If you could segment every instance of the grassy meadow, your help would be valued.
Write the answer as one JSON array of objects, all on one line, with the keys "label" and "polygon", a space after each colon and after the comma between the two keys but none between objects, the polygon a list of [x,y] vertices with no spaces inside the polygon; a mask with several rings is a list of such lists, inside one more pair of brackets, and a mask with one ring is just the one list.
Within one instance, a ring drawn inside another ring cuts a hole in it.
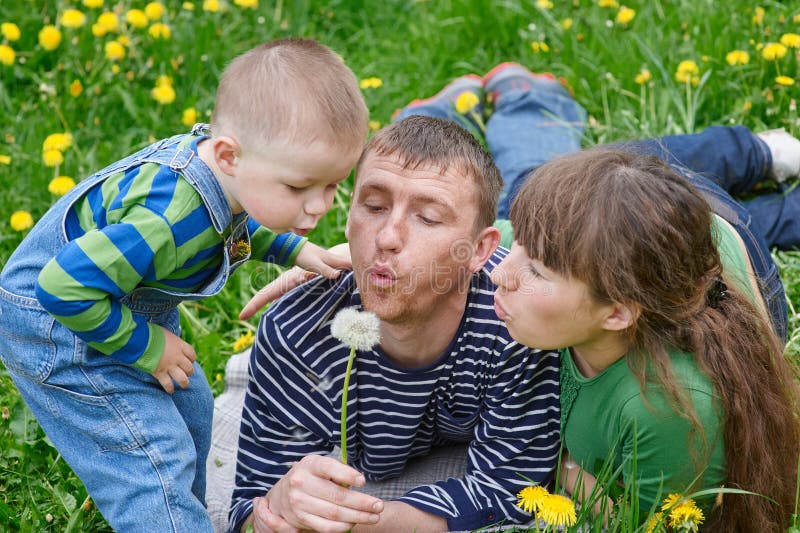
[{"label": "grassy meadow", "polygon": [[[210,118],[217,78],[229,59],[260,42],[283,36],[312,36],[336,50],[361,80],[374,130],[390,121],[393,111],[412,99],[433,94],[454,77],[469,73],[483,74],[502,61],[518,61],[534,71],[549,71],[564,78],[590,114],[584,145],[698,130],[710,125],[744,124],[757,131],[782,127],[800,136],[796,101],[799,97],[800,0],[751,2],[743,0],[520,0],[329,0],[208,0],[147,2],[143,0],[0,0],[0,268],[23,238],[30,223],[35,222],[70,184],[156,139],[186,131],[193,122]],[[109,529],[82,487],[30,416],[4,370],[0,369],[0,531],[104,531]],[[247,345],[258,320],[238,321],[238,311],[255,290],[274,277],[276,269],[250,264],[239,270],[222,294],[181,308],[184,338],[194,345],[216,393],[221,392],[225,358]],[[800,337],[800,253],[775,253],[786,282],[790,308],[790,356],[797,354]],[[341,187],[335,206],[309,238],[327,247],[342,241],[349,191]],[[621,520],[613,529],[633,532],[638,526]]]}]

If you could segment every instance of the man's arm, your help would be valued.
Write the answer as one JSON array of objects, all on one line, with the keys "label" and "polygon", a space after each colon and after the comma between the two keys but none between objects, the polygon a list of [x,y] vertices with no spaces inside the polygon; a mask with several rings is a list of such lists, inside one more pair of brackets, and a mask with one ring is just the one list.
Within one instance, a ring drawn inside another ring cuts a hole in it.
[{"label": "man's arm", "polygon": [[402,502],[447,520],[447,528],[451,530],[476,529],[500,522],[522,523],[530,520],[530,516],[516,506],[516,494],[532,482],[546,484],[552,477],[559,449],[558,353],[554,352],[536,352],[512,342],[499,356],[490,362],[491,374],[482,410],[468,454],[467,474],[462,479],[450,479],[417,488],[400,498]]},{"label": "man's arm", "polygon": [[[267,509],[295,528],[319,528],[320,520],[332,520],[338,516],[349,522],[340,530],[345,531],[355,522],[373,522],[374,507],[381,500],[344,488],[342,484],[360,485],[362,476],[355,470],[326,455],[332,450],[331,433],[338,423],[329,395],[313,381],[314,375],[292,351],[293,347],[282,335],[271,314],[266,314],[260,324],[258,341],[251,352],[248,387],[242,414],[235,485],[229,522],[231,531],[239,531],[253,511],[254,500],[266,496]],[[266,522],[255,515],[255,526]],[[343,507],[350,507],[354,512],[342,514]]]}]

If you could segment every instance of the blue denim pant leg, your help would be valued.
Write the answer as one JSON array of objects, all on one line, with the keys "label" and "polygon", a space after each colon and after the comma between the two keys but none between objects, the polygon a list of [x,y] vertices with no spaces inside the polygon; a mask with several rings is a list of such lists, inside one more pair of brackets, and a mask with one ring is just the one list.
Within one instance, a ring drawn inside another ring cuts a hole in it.
[{"label": "blue denim pant leg", "polygon": [[765,143],[744,126],[727,127],[723,126],[712,126],[697,134],[674,135],[639,141],[617,144],[609,147],[655,155],[673,167],[684,167],[714,182],[731,195],[745,193],[751,191],[754,185],[763,180],[771,169],[772,161],[771,154]]},{"label": "blue denim pant leg", "polygon": [[512,202],[529,173],[535,168],[557,156],[580,150],[580,144],[587,113],[558,82],[551,80],[536,80],[533,89],[525,91],[509,91],[502,94],[495,103],[495,110],[487,123],[486,141],[493,158],[501,173],[504,183],[498,207],[498,218],[507,219]]},{"label": "blue denim pant leg", "polygon": [[[32,359],[38,357],[49,362],[43,375],[39,376],[18,365],[8,364],[11,377],[41,426],[69,465],[81,479],[104,517],[115,530],[144,533],[153,531],[207,533],[213,528],[204,506],[205,465],[213,410],[213,399],[205,376],[197,364],[188,389],[166,394],[152,376],[89,349],[70,332],[56,323],[47,342],[32,343],[27,339],[0,338],[0,350],[4,354],[23,351]],[[12,311],[7,302],[0,302],[4,315]],[[202,435],[207,426],[208,437]]]},{"label": "blue denim pant leg", "polygon": [[746,249],[755,274],[759,281],[759,289],[766,305],[776,334],[785,341],[787,337],[788,314],[785,294],[778,268],[771,256],[769,247],[748,209],[734,199],[716,183],[705,177],[679,167],[674,167],[694,185],[709,203],[715,213],[730,223],[741,237]]}]

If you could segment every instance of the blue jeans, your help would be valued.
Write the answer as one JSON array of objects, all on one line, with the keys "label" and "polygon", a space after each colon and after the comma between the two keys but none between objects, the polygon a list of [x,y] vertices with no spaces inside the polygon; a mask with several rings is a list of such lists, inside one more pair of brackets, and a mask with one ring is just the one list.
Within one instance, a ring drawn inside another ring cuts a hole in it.
[{"label": "blue jeans", "polygon": [[[204,504],[206,460],[210,446],[213,399],[206,376],[196,362],[189,387],[168,395],[153,376],[93,349],[44,310],[35,297],[35,286],[39,271],[66,244],[65,215],[76,200],[91,187],[100,186],[109,176],[148,161],[163,164],[182,174],[199,192],[220,230],[230,225],[230,209],[210,169],[190,150],[176,147],[182,137],[163,140],[90,176],[59,200],[40,220],[9,259],[0,276],[0,357],[20,392],[46,434],[84,484],[103,515],[115,530],[127,532],[209,532],[213,529]],[[226,247],[219,273],[195,294],[170,293],[151,287],[138,287],[121,300],[133,312],[179,336],[178,301],[207,297],[222,289],[231,266]],[[230,239],[247,238],[232,232]]]},{"label": "blue jeans", "polygon": [[[786,194],[769,194],[739,204],[730,194],[750,191],[755,184],[765,178],[772,164],[771,155],[765,144],[744,126],[732,127],[711,127],[698,134],[668,136],[618,145],[613,147],[657,155],[690,181],[703,195],[716,213],[730,223],[743,239],[776,333],[785,341],[787,332],[787,308],[784,290],[777,267],[770,253],[770,247],[789,248],[800,245],[800,187]],[[526,177],[537,167],[556,156],[579,150],[586,112],[556,81],[542,81],[539,88],[527,91],[509,91],[495,102],[495,109],[486,126],[485,141],[504,180],[504,188],[499,201],[498,218],[507,218],[510,206]],[[413,113],[452,119],[453,112],[445,102],[435,102],[402,110],[399,119]]]}]

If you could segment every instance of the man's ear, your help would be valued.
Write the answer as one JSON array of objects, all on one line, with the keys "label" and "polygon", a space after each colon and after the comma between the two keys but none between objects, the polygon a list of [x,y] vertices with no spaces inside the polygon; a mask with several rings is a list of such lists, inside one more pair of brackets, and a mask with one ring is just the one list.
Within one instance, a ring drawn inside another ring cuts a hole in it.
[{"label": "man's ear", "polygon": [[227,175],[234,176],[238,164],[238,160],[240,153],[240,148],[236,140],[228,136],[221,136],[211,138],[213,154],[215,162],[220,170]]},{"label": "man's ear", "polygon": [[469,268],[471,272],[477,272],[482,268],[500,244],[500,232],[497,228],[490,226],[482,230],[478,235],[475,241],[475,246],[472,257],[469,263]]},{"label": "man's ear", "polygon": [[622,331],[633,325],[638,318],[639,314],[639,308],[633,305],[627,305],[619,303],[614,303],[610,305],[611,311],[603,322],[603,328],[610,331]]}]

